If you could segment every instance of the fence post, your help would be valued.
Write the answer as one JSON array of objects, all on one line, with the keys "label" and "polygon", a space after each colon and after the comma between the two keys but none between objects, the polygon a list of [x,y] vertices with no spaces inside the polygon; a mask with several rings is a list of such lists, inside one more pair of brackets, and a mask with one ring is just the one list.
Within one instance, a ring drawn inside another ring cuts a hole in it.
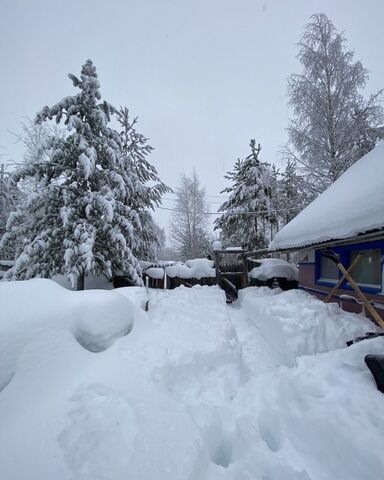
[{"label": "fence post", "polygon": [[220,285],[220,278],[219,261],[219,255],[218,251],[214,251],[215,264],[216,280],[217,285],[221,286]]},{"label": "fence post", "polygon": [[243,276],[244,288],[248,287],[249,283],[248,274],[247,257],[246,258],[244,251],[242,254],[243,270],[244,268]]}]

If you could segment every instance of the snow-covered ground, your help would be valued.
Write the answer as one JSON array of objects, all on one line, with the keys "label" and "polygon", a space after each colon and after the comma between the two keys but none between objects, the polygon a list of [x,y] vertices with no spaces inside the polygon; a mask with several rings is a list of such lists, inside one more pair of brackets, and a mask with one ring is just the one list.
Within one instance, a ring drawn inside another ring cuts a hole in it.
[{"label": "snow-covered ground", "polygon": [[303,292],[249,288],[240,292],[239,301],[227,307],[223,291],[215,287],[180,288],[170,291],[150,290],[148,313],[142,309],[147,299],[145,289],[132,287],[109,291],[70,292],[47,280],[0,284],[0,478],[6,480],[270,480],[380,480],[383,476],[384,401],[363,361],[365,354],[384,352],[384,339],[378,338],[345,348],[345,341],[372,329],[372,324],[360,317],[323,303]]}]

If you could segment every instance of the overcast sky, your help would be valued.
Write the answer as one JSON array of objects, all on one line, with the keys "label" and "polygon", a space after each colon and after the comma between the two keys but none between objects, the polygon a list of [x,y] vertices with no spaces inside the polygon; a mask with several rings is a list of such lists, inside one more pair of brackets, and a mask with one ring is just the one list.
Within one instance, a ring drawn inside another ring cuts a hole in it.
[{"label": "overcast sky", "polygon": [[[79,75],[81,66],[90,57],[97,67],[103,98],[117,106],[128,106],[133,114],[139,116],[138,130],[150,138],[155,150],[150,159],[168,185],[175,187],[182,171],[188,173],[195,167],[212,203],[220,200],[213,197],[226,185],[223,176],[237,158],[248,154],[250,137],[262,144],[262,158],[269,162],[278,162],[279,146],[285,142],[288,117],[286,90],[288,74],[298,71],[296,44],[309,17],[312,13],[325,12],[339,30],[344,31],[350,47],[370,72],[367,94],[384,87],[383,37],[382,24],[384,5],[383,0],[325,0],[321,1],[301,0],[115,0],[0,0],[0,56],[1,76],[0,143],[3,159],[20,160],[23,151],[9,131],[20,132],[20,123],[25,116],[32,117],[45,104],[52,105],[63,97],[75,93],[68,76],[69,71]],[[155,219],[164,227],[170,218],[166,211],[158,212]],[[162,205],[172,208],[171,194]],[[219,205],[211,203],[210,208],[214,212]]]}]

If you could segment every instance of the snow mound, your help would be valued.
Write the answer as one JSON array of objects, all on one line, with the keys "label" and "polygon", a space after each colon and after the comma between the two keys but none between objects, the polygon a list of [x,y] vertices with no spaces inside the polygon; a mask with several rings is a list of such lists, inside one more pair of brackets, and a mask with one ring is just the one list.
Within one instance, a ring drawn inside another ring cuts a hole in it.
[{"label": "snow mound", "polygon": [[164,268],[156,267],[151,267],[147,269],[146,268],[145,272],[148,276],[154,279],[163,279],[164,277]]},{"label": "snow mound", "polygon": [[212,242],[212,250],[214,251],[218,251],[222,250],[222,242],[218,240],[216,240]]},{"label": "snow mound", "polygon": [[274,278],[285,278],[288,280],[298,280],[298,269],[293,265],[281,259],[268,258],[266,259],[261,259],[256,261],[261,265],[253,268],[249,273],[249,277],[253,279],[257,279],[263,281]]},{"label": "snow mound", "polygon": [[190,279],[194,278],[199,279],[206,277],[215,277],[216,273],[214,267],[214,261],[203,258],[203,259],[186,260],[185,264],[179,263],[175,265],[170,266],[165,269],[167,275],[172,278],[176,277],[186,279]]},{"label": "snow mound", "polygon": [[280,364],[292,366],[296,364],[296,359],[303,355],[311,355],[345,347],[347,341],[364,334],[368,331],[375,331],[375,325],[370,321],[360,316],[343,311],[334,303],[327,304],[313,296],[301,290],[292,290],[276,293],[266,288],[251,287],[239,291],[239,301],[251,324],[257,321],[257,328],[267,339],[275,352],[279,352]]},{"label": "snow mound", "polygon": [[117,338],[127,335],[133,326],[136,307],[127,299],[113,291],[93,290],[74,292],[60,286],[53,281],[44,279],[34,279],[29,281],[6,282],[0,284],[0,388],[5,385],[14,374],[16,361],[25,346],[34,339],[40,337],[45,333],[60,330],[69,331],[79,344],[88,350],[94,352],[100,352],[111,346]]}]

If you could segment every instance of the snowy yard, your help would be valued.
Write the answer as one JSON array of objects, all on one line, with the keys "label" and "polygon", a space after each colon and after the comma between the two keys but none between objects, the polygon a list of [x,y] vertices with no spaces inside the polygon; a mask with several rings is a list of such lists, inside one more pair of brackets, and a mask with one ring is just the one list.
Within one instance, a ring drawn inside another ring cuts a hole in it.
[{"label": "snowy yard", "polygon": [[383,353],[384,338],[377,338],[345,348],[345,341],[373,329],[372,324],[358,316],[340,311],[335,305],[327,305],[301,291],[280,292],[263,288],[249,288],[241,291],[239,301],[226,306],[224,292],[215,287],[180,288],[171,291],[151,290],[148,314],[141,308],[147,299],[145,289],[136,287],[105,291],[70,292],[47,280],[0,283],[0,478],[6,480],[219,480],[345,480],[378,480],[383,477],[384,397],[377,390],[363,360],[365,353]]}]

